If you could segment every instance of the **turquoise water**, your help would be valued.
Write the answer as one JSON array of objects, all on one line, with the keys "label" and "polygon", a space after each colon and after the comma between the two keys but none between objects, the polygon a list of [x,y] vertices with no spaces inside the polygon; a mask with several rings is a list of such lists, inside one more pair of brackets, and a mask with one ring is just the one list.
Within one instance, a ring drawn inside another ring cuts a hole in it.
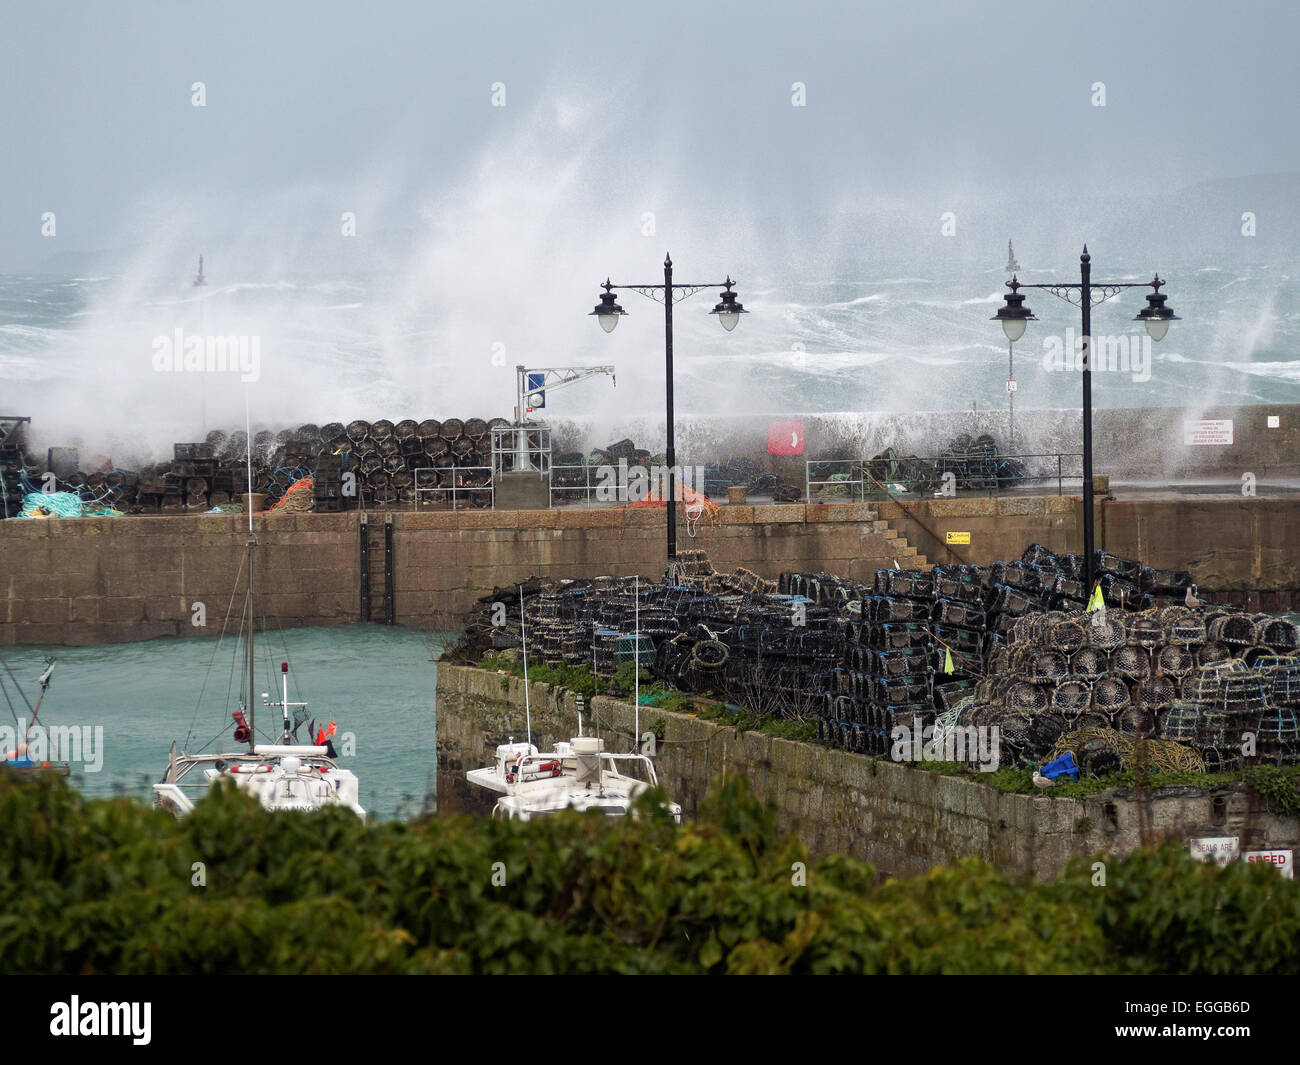
[{"label": "turquoise water", "polygon": [[[162,777],[172,739],[194,752],[233,750],[230,714],[248,677],[242,664],[234,670],[236,643],[228,637],[219,649],[217,639],[164,638],[150,641],[89,647],[9,647],[1,653],[33,702],[45,658],[56,657],[57,668],[39,717],[47,725],[103,728],[103,761],[98,773],[73,769],[72,784],[90,796],[126,794],[152,800],[151,784]],[[262,691],[279,701],[281,660],[290,662],[290,701],[309,701],[308,712],[320,723],[337,722],[340,764],[358,774],[362,805],[377,818],[406,818],[418,813],[435,783],[434,636],[401,627],[355,624],[338,627],[274,631],[258,638],[256,683],[259,741],[272,743],[279,735],[279,710],[261,708]],[[355,754],[344,755],[340,738],[349,732],[355,736]],[[0,697],[0,725],[15,726],[7,704]],[[308,739],[305,725],[298,737]]]}]

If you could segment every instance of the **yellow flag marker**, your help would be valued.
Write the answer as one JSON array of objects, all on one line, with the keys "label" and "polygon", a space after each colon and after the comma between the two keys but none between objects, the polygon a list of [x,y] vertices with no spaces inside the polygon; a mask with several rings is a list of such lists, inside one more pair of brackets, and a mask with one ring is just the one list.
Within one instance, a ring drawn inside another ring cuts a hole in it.
[{"label": "yellow flag marker", "polygon": [[1105,604],[1099,583],[1095,588],[1085,612],[1092,612],[1097,610],[1104,609]]},{"label": "yellow flag marker", "polygon": [[954,671],[954,665],[950,650],[951,649],[945,649],[945,659],[943,672],[946,674],[952,674]]}]

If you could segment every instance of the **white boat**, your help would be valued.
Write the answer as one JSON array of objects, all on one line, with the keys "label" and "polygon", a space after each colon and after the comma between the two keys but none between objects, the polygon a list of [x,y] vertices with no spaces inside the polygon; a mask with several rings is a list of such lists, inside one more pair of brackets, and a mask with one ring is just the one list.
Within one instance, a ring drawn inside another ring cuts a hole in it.
[{"label": "white boat", "polygon": [[[493,811],[494,817],[525,821],[566,809],[597,810],[611,817],[627,816],[637,797],[659,784],[652,759],[640,753],[617,754],[604,751],[603,739],[579,735],[566,743],[557,742],[553,751],[542,753],[530,742],[499,744],[493,765],[467,772],[468,782],[500,794]],[[531,718],[524,597],[520,589],[520,630],[523,655],[525,703],[528,734],[531,738]],[[670,802],[664,808],[678,824],[681,820],[681,806]],[[639,673],[634,696],[639,701]],[[640,646],[638,614],[636,647]],[[579,713],[579,734],[582,730],[582,719]],[[635,731],[639,732],[639,712]]]},{"label": "white boat", "polygon": [[[510,742],[497,746],[494,765],[467,772],[468,782],[499,794],[492,816],[526,821],[562,810],[595,810],[612,817],[628,816],[634,801],[644,792],[659,785],[652,759],[637,753],[616,754],[605,751],[602,738],[581,736],[556,744],[551,752],[539,752],[534,744]],[[681,823],[681,806],[668,802],[666,809],[676,822]]]},{"label": "white boat", "polygon": [[[340,805],[364,819],[367,814],[359,803],[359,781],[355,774],[338,766],[330,739],[335,726],[317,731],[312,744],[296,743],[297,730],[307,719],[306,702],[290,702],[288,695],[288,663],[281,663],[283,694],[280,702],[270,702],[267,693],[262,693],[263,706],[281,709],[281,733],[276,743],[256,744],[254,705],[254,639],[255,619],[253,585],[255,539],[250,505],[245,623],[247,642],[247,693],[232,716],[235,723],[234,740],[247,745],[245,749],[216,754],[180,752],[173,741],[167,769],[161,781],[153,785],[157,805],[184,817],[210,789],[226,781],[254,796],[268,811],[311,810]],[[251,492],[251,454],[248,465]]]}]

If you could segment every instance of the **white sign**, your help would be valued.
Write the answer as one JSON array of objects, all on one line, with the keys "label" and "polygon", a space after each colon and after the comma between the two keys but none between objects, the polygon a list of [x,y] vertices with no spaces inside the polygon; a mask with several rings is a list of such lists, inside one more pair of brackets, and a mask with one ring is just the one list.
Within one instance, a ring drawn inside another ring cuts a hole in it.
[{"label": "white sign", "polygon": [[1006,383],[1006,392],[1013,394],[1017,392],[1017,383],[1015,379],[1008,379]]},{"label": "white sign", "polygon": [[1271,429],[1280,427],[1280,416],[1274,415],[1269,415],[1267,418],[1267,428]]},{"label": "white sign", "polygon": [[1293,879],[1293,851],[1289,850],[1276,850],[1248,851],[1244,853],[1243,860],[1249,863],[1259,863],[1270,864],[1279,870],[1286,879]]},{"label": "white sign", "polygon": [[1190,844],[1190,853],[1192,857],[1204,862],[1212,860],[1218,865],[1226,865],[1237,857],[1239,848],[1239,837],[1193,838]]},{"label": "white sign", "polygon": [[1233,423],[1231,419],[1217,420],[1184,421],[1184,445],[1231,445],[1233,441]]}]

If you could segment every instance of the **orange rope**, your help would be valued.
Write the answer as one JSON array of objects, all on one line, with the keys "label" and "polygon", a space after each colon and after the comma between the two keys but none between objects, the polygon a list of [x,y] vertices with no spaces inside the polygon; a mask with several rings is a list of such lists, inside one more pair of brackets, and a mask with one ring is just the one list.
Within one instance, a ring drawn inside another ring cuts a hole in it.
[{"label": "orange rope", "polygon": [[[313,483],[312,477],[305,477],[297,481],[288,488],[282,496],[266,513],[272,513],[287,505],[286,509],[310,509],[309,497]],[[305,501],[307,506],[302,506]]]}]

